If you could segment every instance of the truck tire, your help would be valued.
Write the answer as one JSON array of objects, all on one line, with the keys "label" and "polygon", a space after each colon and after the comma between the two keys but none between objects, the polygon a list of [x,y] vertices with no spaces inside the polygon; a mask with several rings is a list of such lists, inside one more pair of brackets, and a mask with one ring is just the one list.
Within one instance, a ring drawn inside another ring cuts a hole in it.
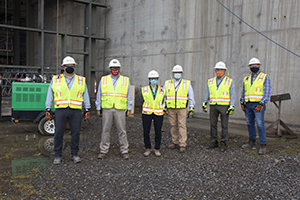
[{"label": "truck tire", "polygon": [[40,121],[38,125],[39,132],[43,135],[50,136],[52,135],[53,136],[55,132],[55,128],[54,119],[51,120],[47,120],[46,117],[43,117]]}]

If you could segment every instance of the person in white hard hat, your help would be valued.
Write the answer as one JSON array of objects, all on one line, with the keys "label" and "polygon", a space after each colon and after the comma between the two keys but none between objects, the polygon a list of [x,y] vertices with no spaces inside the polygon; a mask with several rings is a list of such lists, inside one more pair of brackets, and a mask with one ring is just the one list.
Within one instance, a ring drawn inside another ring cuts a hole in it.
[{"label": "person in white hard hat", "polygon": [[141,91],[142,95],[142,116],[144,136],[144,142],[146,150],[143,155],[146,157],[150,156],[151,151],[150,132],[152,120],[154,121],[155,137],[155,144],[154,153],[157,157],[161,156],[160,150],[161,142],[161,129],[163,122],[164,109],[163,105],[165,90],[160,86],[158,84],[159,75],[157,71],[153,70],[148,73],[149,85],[142,87]]},{"label": "person in white hard hat", "polygon": [[249,138],[249,142],[241,146],[244,149],[256,148],[256,135],[255,120],[257,125],[260,145],[259,151],[259,155],[263,155],[266,154],[266,131],[264,121],[264,115],[266,108],[266,103],[270,100],[271,96],[271,84],[269,75],[266,74],[260,71],[261,63],[257,58],[251,58],[248,65],[251,72],[251,74],[244,78],[243,85],[242,95],[240,101],[242,110],[245,112],[246,121],[248,126]]},{"label": "person in white hard hat", "polygon": [[[166,92],[165,96],[166,102],[166,112],[168,116],[171,126],[172,143],[167,147],[170,149],[174,149],[178,147],[181,153],[185,153],[187,144],[186,143],[187,139],[186,118],[188,114],[188,117],[193,116],[195,103],[194,98],[194,94],[192,86],[190,80],[182,79],[183,72],[183,68],[179,65],[174,65],[172,72],[174,79],[168,80],[165,83],[164,88]],[[189,103],[189,108],[188,112],[186,111]]]},{"label": "person in white hard hat", "polygon": [[225,75],[227,70],[226,66],[224,62],[221,61],[216,63],[215,68],[214,66],[216,76],[212,78],[208,79],[208,83],[203,101],[202,108],[205,113],[207,112],[207,106],[208,100],[210,105],[210,129],[211,143],[205,148],[210,149],[217,148],[219,147],[217,125],[219,115],[221,119],[222,131],[220,142],[220,151],[222,152],[226,151],[227,147],[228,135],[228,123],[229,115],[234,114],[234,107],[236,99],[234,83],[232,79]]},{"label": "person in white hard hat", "polygon": [[54,120],[55,122],[54,145],[55,158],[52,164],[61,164],[62,150],[63,142],[63,138],[67,122],[70,126],[71,130],[71,149],[72,159],[74,163],[79,163],[82,161],[78,155],[80,135],[80,129],[82,120],[81,115],[82,105],[85,109],[84,117],[85,115],[85,120],[88,120],[90,116],[89,109],[91,108],[89,96],[88,91],[86,84],[85,77],[75,74],[76,64],[75,59],[69,56],[67,56],[63,59],[62,66],[63,73],[58,75],[54,75],[49,86],[45,106],[46,104],[46,118],[52,121],[53,115],[51,109],[53,101],[55,109],[56,107]]},{"label": "person in white hard hat", "polygon": [[116,59],[112,59],[109,63],[110,74],[101,78],[99,85],[95,103],[96,107],[97,113],[100,117],[102,114],[102,132],[100,146],[100,153],[98,156],[99,160],[105,158],[109,150],[110,144],[110,134],[113,121],[114,121],[118,131],[119,140],[120,144],[120,149],[123,159],[129,159],[129,146],[128,142],[127,137],[126,127],[125,127],[127,111],[130,111],[132,108],[133,96],[132,98],[131,87],[130,82],[128,77],[120,75],[121,63]]}]

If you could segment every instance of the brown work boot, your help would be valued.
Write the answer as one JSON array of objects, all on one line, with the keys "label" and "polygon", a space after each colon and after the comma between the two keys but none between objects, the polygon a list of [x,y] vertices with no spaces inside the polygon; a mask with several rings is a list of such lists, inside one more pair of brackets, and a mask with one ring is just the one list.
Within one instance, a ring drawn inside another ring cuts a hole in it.
[{"label": "brown work boot", "polygon": [[160,151],[159,150],[155,150],[154,154],[155,152],[155,156],[160,157],[161,155]]},{"label": "brown work boot", "polygon": [[147,148],[145,152],[142,154],[146,157],[148,157],[151,153],[151,149],[149,149]]},{"label": "brown work boot", "polygon": [[260,144],[260,148],[258,154],[261,155],[265,155],[266,153],[266,144]]},{"label": "brown work boot", "polygon": [[243,145],[242,144],[242,149],[248,149],[253,148],[251,149],[256,149],[256,141],[252,139],[249,139],[248,143],[247,143]]},{"label": "brown work boot", "polygon": [[171,143],[168,147],[168,149],[174,149],[180,146],[177,144],[172,143],[172,145]]},{"label": "brown work boot", "polygon": [[123,159],[128,160],[129,158],[129,154],[128,153],[124,153],[123,154],[122,153]]},{"label": "brown work boot", "polygon": [[179,151],[181,152],[179,153],[185,153],[186,151],[186,147],[181,146]]},{"label": "brown work boot", "polygon": [[101,153],[98,155],[98,159],[101,159],[105,158],[107,154],[103,153]]}]

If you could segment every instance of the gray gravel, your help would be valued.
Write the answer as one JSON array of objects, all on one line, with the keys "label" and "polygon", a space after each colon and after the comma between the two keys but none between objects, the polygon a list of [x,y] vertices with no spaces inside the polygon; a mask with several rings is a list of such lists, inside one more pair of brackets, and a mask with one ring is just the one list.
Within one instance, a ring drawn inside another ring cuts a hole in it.
[{"label": "gray gravel", "polygon": [[119,146],[115,127],[113,127],[111,138],[111,147],[108,157],[103,160],[98,160],[101,124],[101,120],[90,127],[86,121],[82,132],[80,157],[83,159],[81,164],[73,164],[70,159],[69,142],[64,150],[63,164],[59,166],[50,165],[31,183],[38,192],[32,198],[45,199],[49,198],[62,199],[300,199],[299,185],[300,181],[300,167],[299,144],[292,144],[297,147],[293,153],[283,153],[272,147],[268,146],[268,154],[260,157],[255,150],[243,151],[240,147],[248,138],[230,135],[229,147],[225,154],[216,150],[206,150],[205,145],[209,144],[209,132],[188,128],[188,146],[186,154],[179,153],[178,149],[172,150],[165,148],[171,141],[169,124],[165,118],[161,152],[163,157],[156,157],[152,153],[149,158],[142,155],[144,149],[141,119],[128,117],[127,122],[128,139],[130,144],[130,160],[122,160],[119,150]]}]

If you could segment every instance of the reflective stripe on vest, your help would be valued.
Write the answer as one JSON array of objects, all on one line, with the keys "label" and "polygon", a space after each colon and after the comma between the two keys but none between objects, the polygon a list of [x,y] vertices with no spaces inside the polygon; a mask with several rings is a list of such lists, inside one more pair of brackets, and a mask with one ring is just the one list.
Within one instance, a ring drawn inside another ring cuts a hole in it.
[{"label": "reflective stripe on vest", "polygon": [[230,88],[232,81],[232,79],[226,76],[225,76],[219,86],[219,88],[217,88],[217,84],[216,77],[212,78],[208,80],[208,84],[210,96],[209,95],[210,101],[210,105],[230,105]]},{"label": "reflective stripe on vest", "polygon": [[143,87],[141,92],[144,100],[142,111],[143,114],[145,114],[149,115],[153,113],[158,116],[164,115],[163,114],[163,101],[165,93],[164,89],[162,87],[158,86],[157,93],[155,99],[153,99],[153,97],[150,86],[149,85],[144,87]]},{"label": "reflective stripe on vest", "polygon": [[117,81],[117,84],[115,90],[114,88],[112,80],[111,75],[108,75],[101,78],[101,108],[106,108],[127,109],[127,99],[129,83],[129,78],[121,75]]},{"label": "reflective stripe on vest", "polygon": [[57,108],[65,108],[69,107],[75,109],[80,109],[82,108],[83,98],[83,94],[85,90],[85,77],[79,76],[75,74],[74,81],[71,89],[69,90],[66,80],[64,75],[57,75],[53,76],[52,87],[52,89],[54,93],[54,107]]},{"label": "reflective stripe on vest", "polygon": [[251,75],[244,78],[244,82],[245,98],[245,102],[260,102],[263,96],[264,91],[263,87],[266,76],[269,76],[261,71],[257,76],[256,78],[251,85],[252,73]]},{"label": "reflective stripe on vest", "polygon": [[166,102],[167,108],[185,108],[187,107],[188,95],[188,87],[190,83],[190,81],[188,80],[182,79],[178,88],[177,92],[176,93],[174,82],[174,80],[168,80],[164,83],[167,87],[168,85],[166,93],[167,94],[167,98]]}]

